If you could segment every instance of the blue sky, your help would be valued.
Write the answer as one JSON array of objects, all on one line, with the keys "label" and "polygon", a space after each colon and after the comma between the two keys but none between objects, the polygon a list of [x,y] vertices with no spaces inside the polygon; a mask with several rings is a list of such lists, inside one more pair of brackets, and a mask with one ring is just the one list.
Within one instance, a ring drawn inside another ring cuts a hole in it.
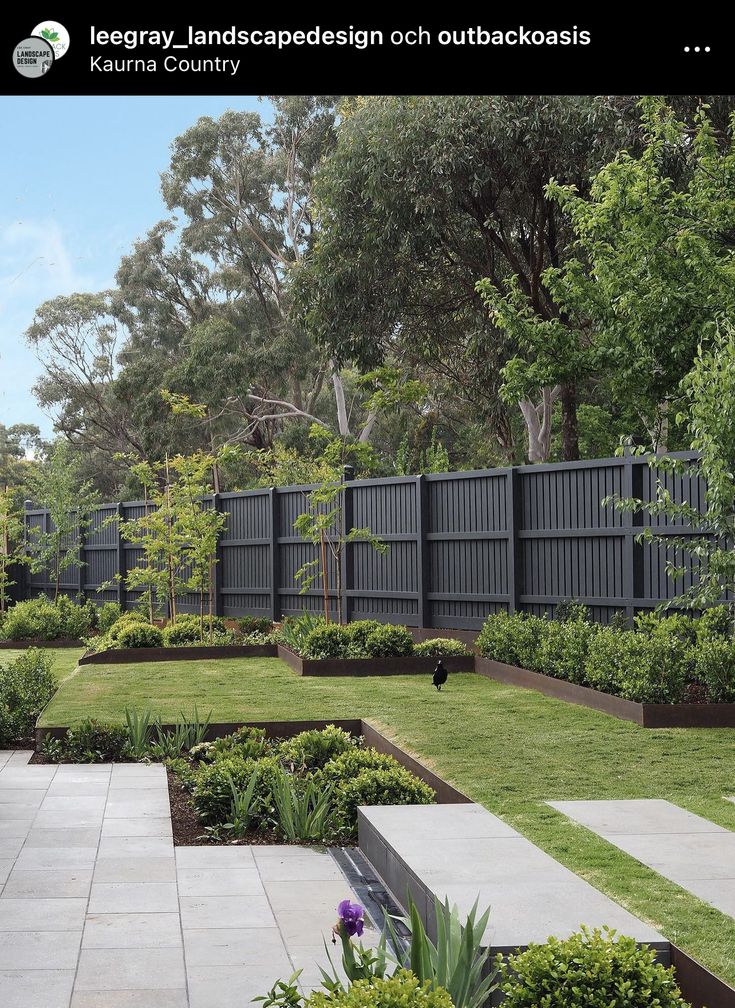
[{"label": "blue sky", "polygon": [[39,304],[60,294],[105,289],[112,285],[120,257],[166,212],[159,191],[159,174],[167,167],[170,142],[203,115],[216,117],[228,109],[259,109],[267,115],[268,106],[252,96],[171,96],[163,97],[0,97],[0,133],[4,148],[0,166],[0,422],[8,425],[20,422],[37,423],[48,436],[53,422],[39,410],[30,389],[41,368],[25,344],[22,336]]}]

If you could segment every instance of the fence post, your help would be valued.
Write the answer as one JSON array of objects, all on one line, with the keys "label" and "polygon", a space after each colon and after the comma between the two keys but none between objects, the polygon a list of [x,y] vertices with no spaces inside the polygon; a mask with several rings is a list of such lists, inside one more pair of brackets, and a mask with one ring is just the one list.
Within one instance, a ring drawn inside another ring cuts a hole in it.
[{"label": "fence post", "polygon": [[[24,502],[23,528],[24,556],[31,557],[29,530],[28,523],[28,512],[33,508],[33,502],[27,498]],[[32,579],[32,572],[30,562],[27,562],[22,565],[22,587],[21,585],[22,597],[25,600],[30,599],[31,595]]]},{"label": "fence post", "polygon": [[[643,544],[636,541],[636,537],[643,528],[643,514],[639,511],[624,510],[624,526],[626,533],[623,561],[623,588],[626,601],[626,615],[628,626],[633,627],[636,610],[634,599],[643,597],[643,572],[644,550]],[[636,462],[630,447],[624,446],[624,465],[622,483],[622,497],[641,499],[643,484],[643,462]]]},{"label": "fence post", "polygon": [[420,475],[415,478],[416,529],[418,580],[418,595],[417,616],[418,628],[430,628],[433,624],[433,617],[429,598],[431,570],[430,572],[430,562],[429,543],[426,537],[429,530],[429,503],[428,486],[424,475]]},{"label": "fence post", "polygon": [[269,496],[270,531],[269,563],[270,579],[270,617],[273,622],[279,621],[281,617],[279,585],[280,577],[280,566],[278,544],[280,529],[280,510],[277,487],[271,487],[268,492]]},{"label": "fence post", "polygon": [[[343,623],[346,624],[350,622],[352,615],[352,598],[348,594],[348,590],[354,586],[354,546],[344,541],[340,555],[342,595],[341,602]],[[343,495],[342,508],[342,527],[340,531],[345,539],[354,525],[354,511],[353,488],[348,485],[348,481],[354,479],[354,467],[346,464],[343,468],[343,478],[342,491]]]},{"label": "fence post", "polygon": [[77,510],[77,529],[78,551],[78,594],[81,603],[84,596],[85,586],[85,539],[79,514],[79,510]]},{"label": "fence post", "polygon": [[522,523],[522,496],[521,483],[522,477],[515,467],[510,466],[507,471],[506,482],[506,507],[508,594],[508,613],[514,613],[520,609],[519,597],[522,593],[522,567],[523,559],[521,549],[521,542],[518,533]]},{"label": "fence post", "polygon": [[121,523],[124,519],[125,515],[125,511],[123,502],[118,502],[116,506],[117,514],[117,570],[118,574],[117,591],[117,600],[121,610],[125,610],[127,598],[125,583],[127,572],[125,547],[121,527]]},{"label": "fence post", "polygon": [[[223,578],[222,561],[223,557],[222,542],[222,536],[218,533],[215,554],[215,562],[213,570],[213,582],[212,587],[214,607],[214,615],[218,617],[224,616]],[[222,510],[220,493],[213,493],[211,497],[213,509],[220,514]]]}]

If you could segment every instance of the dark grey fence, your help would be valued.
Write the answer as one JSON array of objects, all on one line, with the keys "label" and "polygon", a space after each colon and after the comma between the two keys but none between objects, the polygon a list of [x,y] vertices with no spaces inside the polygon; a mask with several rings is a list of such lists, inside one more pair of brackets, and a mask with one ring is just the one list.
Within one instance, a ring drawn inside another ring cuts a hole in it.
[{"label": "dark grey fence", "polygon": [[[573,598],[589,604],[595,619],[606,623],[614,613],[649,609],[677,595],[690,584],[694,571],[675,586],[665,574],[665,561],[688,562],[673,549],[634,541],[644,524],[653,524],[661,535],[682,535],[687,527],[620,511],[601,502],[610,494],[654,498],[658,477],[666,483],[676,500],[702,507],[704,488],[700,479],[667,475],[650,468],[645,458],[629,457],[410,477],[345,482],[346,527],[368,527],[390,546],[385,554],[377,554],[368,543],[350,543],[343,558],[343,609],[349,619],[369,618],[421,627],[477,629],[489,613],[505,609],[551,614],[559,600]],[[317,552],[294,532],[293,522],[304,510],[309,487],[285,487],[215,495],[210,504],[229,515],[219,547],[216,574],[216,611],[223,616],[262,614],[274,617],[322,609],[322,589],[318,583],[304,595],[294,581],[295,572]],[[82,548],[83,565],[66,571],[62,590],[101,600],[116,600],[131,609],[138,598],[120,583],[101,589],[138,562],[140,550],[119,537],[116,519],[141,516],[145,504],[137,501],[100,506]],[[25,594],[32,597],[52,589],[44,574],[26,577]],[[26,511],[28,529],[50,521],[45,511]],[[198,598],[191,595],[180,600],[182,610],[196,611]],[[334,589],[336,572],[330,569],[329,582]]]}]

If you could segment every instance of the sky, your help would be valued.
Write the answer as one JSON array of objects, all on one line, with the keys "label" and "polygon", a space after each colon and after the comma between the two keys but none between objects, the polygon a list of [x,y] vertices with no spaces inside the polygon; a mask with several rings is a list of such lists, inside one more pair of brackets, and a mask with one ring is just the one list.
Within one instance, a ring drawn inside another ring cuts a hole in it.
[{"label": "sky", "polygon": [[22,338],[39,304],[60,294],[104,290],[112,286],[119,259],[167,212],[159,192],[159,174],[167,167],[170,142],[203,115],[217,117],[228,109],[259,110],[266,115],[268,106],[252,96],[40,97],[0,97],[0,134],[3,152],[0,161],[0,423],[37,423],[45,437],[52,434],[52,419],[40,410],[30,389],[42,368]]}]

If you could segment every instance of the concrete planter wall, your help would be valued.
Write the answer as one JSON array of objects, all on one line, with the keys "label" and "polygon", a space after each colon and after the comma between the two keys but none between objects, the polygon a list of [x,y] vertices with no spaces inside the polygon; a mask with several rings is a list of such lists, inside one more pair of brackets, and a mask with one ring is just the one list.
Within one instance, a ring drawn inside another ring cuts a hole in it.
[{"label": "concrete planter wall", "polygon": [[533,689],[551,697],[598,710],[620,719],[630,721],[647,728],[670,728],[689,727],[710,728],[735,727],[735,703],[707,704],[653,704],[630,701],[586,687],[486,658],[477,655],[474,670],[479,674],[510,685]]}]

